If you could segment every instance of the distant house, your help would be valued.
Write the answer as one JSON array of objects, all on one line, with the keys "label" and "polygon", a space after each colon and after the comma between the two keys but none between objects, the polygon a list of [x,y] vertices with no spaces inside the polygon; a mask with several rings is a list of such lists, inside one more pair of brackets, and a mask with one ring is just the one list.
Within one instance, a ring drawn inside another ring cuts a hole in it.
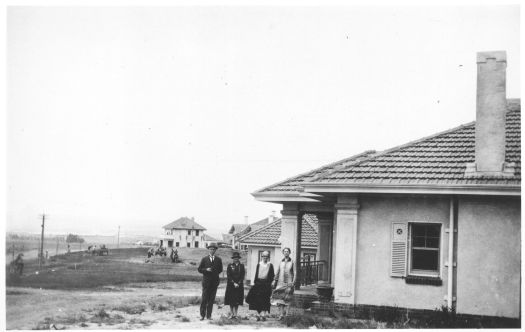
[{"label": "distant house", "polygon": [[160,238],[159,242],[159,246],[167,248],[178,247],[199,248],[204,247],[205,238],[204,235],[205,228],[194,221],[194,218],[182,217],[164,226],[163,227],[163,233]]},{"label": "distant house", "polygon": [[220,242],[220,241],[214,238],[207,234],[203,234],[203,247],[207,248],[207,247],[211,242],[215,242],[216,243]]},{"label": "distant house", "polygon": [[247,216],[244,224],[233,224],[227,234],[223,234],[223,241],[228,244],[232,246],[232,248],[237,249],[246,249],[241,247],[237,239],[248,233],[258,229],[274,221],[275,217],[274,213],[268,217],[260,220],[254,223],[248,225]]},{"label": "distant house", "polygon": [[[269,251],[270,255],[270,261],[275,265],[282,259],[281,244],[284,240],[281,233],[282,225],[282,219],[277,219],[275,221],[239,237],[238,242],[241,246],[246,248],[248,252],[247,256],[246,279],[249,283],[253,280],[257,263],[261,260],[261,255],[263,251]],[[318,233],[318,222],[315,215],[304,215],[302,225],[301,257],[311,261],[316,261],[319,242]],[[294,252],[296,248],[289,248]]]},{"label": "distant house", "polygon": [[444,306],[455,309],[458,314],[505,317],[521,319],[521,112],[520,100],[506,98],[506,53],[499,51],[477,53],[477,85],[476,121],[381,152],[366,152],[293,177],[252,193],[257,200],[283,204],[282,219],[282,234],[288,237],[280,245],[293,247],[305,241],[297,222],[305,212],[318,216],[320,244],[319,258],[330,263],[328,280],[334,288],[334,302],[350,310],[371,310],[371,306],[388,306],[419,310],[432,310]]}]

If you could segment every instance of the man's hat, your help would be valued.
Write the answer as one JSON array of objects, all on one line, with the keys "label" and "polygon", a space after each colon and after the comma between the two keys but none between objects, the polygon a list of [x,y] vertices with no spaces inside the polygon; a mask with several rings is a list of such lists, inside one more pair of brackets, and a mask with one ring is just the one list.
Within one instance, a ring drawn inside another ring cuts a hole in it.
[{"label": "man's hat", "polygon": [[239,252],[234,252],[232,258],[231,256],[232,259],[237,258],[239,258],[240,260],[241,257]]},{"label": "man's hat", "polygon": [[208,248],[210,248],[215,247],[213,248],[218,249],[218,246],[216,242],[210,242],[208,246],[206,247]]}]

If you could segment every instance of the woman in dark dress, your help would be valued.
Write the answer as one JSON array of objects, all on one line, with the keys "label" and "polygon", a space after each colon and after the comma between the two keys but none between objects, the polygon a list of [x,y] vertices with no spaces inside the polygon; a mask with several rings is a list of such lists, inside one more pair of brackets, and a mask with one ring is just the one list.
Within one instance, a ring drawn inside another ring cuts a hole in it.
[{"label": "woman in dark dress", "polygon": [[245,274],[245,270],[244,265],[240,263],[240,254],[235,251],[232,257],[233,263],[229,264],[227,268],[227,285],[225,294],[225,298],[224,305],[230,305],[230,314],[232,318],[237,318],[238,306],[243,305],[244,295],[244,291],[243,282]]},{"label": "woman in dark dress", "polygon": [[257,310],[257,321],[261,320],[266,321],[266,312],[270,313],[270,299],[272,292],[271,284],[274,278],[274,270],[273,266],[269,261],[269,251],[264,251],[261,256],[262,260],[257,265],[254,280],[254,286],[251,288],[247,297],[247,301],[249,304],[249,310]]}]

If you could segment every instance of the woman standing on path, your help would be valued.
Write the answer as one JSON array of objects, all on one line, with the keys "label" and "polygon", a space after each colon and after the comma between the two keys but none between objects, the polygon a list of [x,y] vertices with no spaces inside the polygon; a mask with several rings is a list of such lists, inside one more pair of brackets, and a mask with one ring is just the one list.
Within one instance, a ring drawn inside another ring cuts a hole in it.
[{"label": "woman standing on path", "polygon": [[227,285],[225,294],[225,298],[224,305],[230,305],[230,314],[231,318],[237,318],[238,306],[243,305],[244,295],[244,291],[243,282],[245,274],[245,270],[244,265],[240,263],[240,256],[239,252],[234,252],[232,257],[233,263],[229,264],[227,268]]},{"label": "woman standing on path", "polygon": [[286,307],[289,306],[292,299],[296,280],[295,265],[290,257],[291,251],[288,247],[282,250],[284,257],[279,264],[275,274],[273,287],[275,288],[272,295],[272,304],[279,306],[279,320],[282,320],[286,314]]},{"label": "woman standing on path", "polygon": [[261,256],[262,260],[257,265],[254,280],[254,285],[250,290],[247,296],[247,301],[249,304],[249,310],[257,310],[257,321],[261,320],[266,321],[266,312],[270,313],[270,299],[272,292],[271,285],[275,275],[273,266],[269,261],[270,255],[268,251],[264,251]]}]

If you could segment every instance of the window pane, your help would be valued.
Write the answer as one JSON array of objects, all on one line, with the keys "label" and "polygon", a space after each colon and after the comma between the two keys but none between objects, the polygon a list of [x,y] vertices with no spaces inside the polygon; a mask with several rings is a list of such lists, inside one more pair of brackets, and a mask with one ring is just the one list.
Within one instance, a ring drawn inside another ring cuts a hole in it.
[{"label": "window pane", "polygon": [[415,236],[425,236],[425,225],[420,225],[414,224],[412,227],[412,235]]},{"label": "window pane", "polygon": [[439,237],[429,237],[428,239],[427,237],[426,246],[428,248],[439,248]]},{"label": "window pane", "polygon": [[415,247],[425,247],[425,237],[421,236],[415,236],[413,239],[413,244],[411,244]]},{"label": "window pane", "polygon": [[412,249],[412,269],[438,271],[438,258],[439,254],[437,250],[424,250]]},{"label": "window pane", "polygon": [[438,225],[428,225],[427,228],[427,234],[425,235],[432,237],[439,237],[440,235],[440,226]]}]

